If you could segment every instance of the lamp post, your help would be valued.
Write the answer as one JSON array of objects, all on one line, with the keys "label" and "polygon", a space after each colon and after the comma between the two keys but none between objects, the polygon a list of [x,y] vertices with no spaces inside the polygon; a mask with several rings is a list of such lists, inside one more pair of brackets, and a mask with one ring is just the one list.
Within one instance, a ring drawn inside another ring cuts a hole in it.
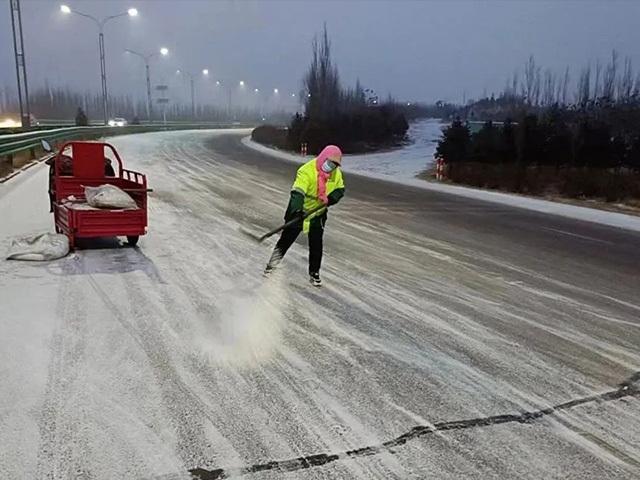
[{"label": "lamp post", "polygon": [[[192,116],[195,120],[195,84],[194,86],[195,77],[193,73],[180,69],[176,70],[177,75],[183,74],[188,76],[190,80],[191,103],[192,107]],[[208,76],[210,71],[206,68],[202,70],[202,76]]]},{"label": "lamp post", "polygon": [[137,9],[133,8],[128,9],[127,11],[116,15],[109,16],[99,19],[88,14],[83,13],[73,9],[66,5],[61,5],[60,8],[61,12],[65,14],[69,14],[73,13],[80,16],[87,18],[95,22],[98,27],[99,35],[99,50],[101,74],[102,97],[103,107],[104,124],[107,125],[108,119],[108,97],[106,73],[105,51],[104,42],[104,25],[111,20],[125,16],[136,17],[138,13]]},{"label": "lamp post", "polygon": [[[216,82],[216,86],[223,87],[221,88],[226,88],[228,97],[227,110],[227,115],[230,120],[231,118],[232,102],[232,98],[233,90],[230,83],[226,83],[222,81],[218,80]],[[246,84],[242,79],[238,83],[238,87],[244,89]],[[253,91],[257,91],[257,89]]]},{"label": "lamp post", "polygon": [[152,102],[151,93],[150,70],[149,63],[150,59],[159,54],[163,56],[168,55],[169,51],[168,49],[163,47],[164,48],[160,48],[159,52],[154,52],[150,54],[143,54],[126,48],[126,52],[137,56],[143,59],[145,63],[146,76],[147,98],[147,117],[150,122],[152,121]]},{"label": "lamp post", "polygon": [[21,123],[22,128],[29,128],[31,121],[27,76],[21,15],[20,0],[10,0],[11,17],[16,71]]}]

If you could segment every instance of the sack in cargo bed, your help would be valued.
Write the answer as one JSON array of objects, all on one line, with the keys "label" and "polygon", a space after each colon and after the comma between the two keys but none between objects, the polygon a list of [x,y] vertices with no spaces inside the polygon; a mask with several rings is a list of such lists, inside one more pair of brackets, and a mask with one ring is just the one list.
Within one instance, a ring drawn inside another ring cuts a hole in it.
[{"label": "sack in cargo bed", "polygon": [[138,207],[132,197],[121,189],[113,185],[106,184],[98,187],[85,187],[85,196],[88,204],[93,207],[107,209],[137,209]]}]

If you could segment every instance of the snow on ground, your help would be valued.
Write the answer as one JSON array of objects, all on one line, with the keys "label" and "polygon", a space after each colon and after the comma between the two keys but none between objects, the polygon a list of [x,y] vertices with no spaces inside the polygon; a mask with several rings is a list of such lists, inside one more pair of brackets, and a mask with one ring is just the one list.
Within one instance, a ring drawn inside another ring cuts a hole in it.
[{"label": "snow on ground", "polygon": [[[403,216],[391,211],[379,222],[361,214],[372,209],[369,202],[349,197],[349,206],[332,214],[326,236],[325,287],[319,291],[307,285],[304,247],[295,245],[277,276],[265,283],[259,275],[273,243],[259,246],[239,232],[240,225],[262,231],[280,222],[291,179],[249,167],[211,151],[206,144],[226,132],[200,131],[131,135],[112,139],[127,165],[150,175],[150,233],[140,240],[139,249],[124,248],[113,239],[96,242],[62,260],[40,264],[0,261],[0,439],[1,478],[100,479],[185,478],[187,469],[225,467],[253,478],[324,478],[405,479],[512,478],[635,479],[640,473],[638,436],[640,409],[635,398],[578,408],[536,424],[495,425],[473,430],[438,434],[369,456],[347,459],[286,474],[277,470],[251,474],[248,466],[312,454],[340,452],[375,445],[410,431],[414,426],[535,409],[612,388],[640,366],[637,302],[624,301],[628,277],[616,272],[621,282],[619,299],[557,280],[555,272],[541,272],[487,253],[436,238],[443,224],[435,222],[432,236],[419,235],[402,227]],[[38,167],[0,186],[0,249],[15,235],[52,229],[46,194],[47,169]]]},{"label": "snow on ground", "polygon": [[401,148],[385,152],[359,155],[345,155],[345,163],[348,167],[349,171],[369,173],[394,177],[400,179],[412,179],[432,165],[437,142],[441,135],[441,130],[444,125],[439,119],[422,119],[410,124],[407,134],[411,143]]}]

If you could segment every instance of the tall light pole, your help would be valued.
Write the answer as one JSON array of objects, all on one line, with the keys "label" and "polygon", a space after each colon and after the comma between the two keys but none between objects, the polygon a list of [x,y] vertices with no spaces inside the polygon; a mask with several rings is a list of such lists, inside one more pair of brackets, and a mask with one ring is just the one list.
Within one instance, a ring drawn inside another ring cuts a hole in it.
[{"label": "tall light pole", "polygon": [[[195,79],[195,75],[191,72],[179,69],[175,71],[178,76],[183,74],[188,76],[190,80],[191,103],[192,107],[192,116],[195,120],[196,115],[195,102],[195,84],[194,86]],[[209,70],[205,68],[202,71],[202,75],[205,77],[209,75]]]},{"label": "tall light pole", "polygon": [[196,120],[195,119],[195,96],[194,75],[190,72],[179,69],[175,71],[177,75],[179,75],[183,74],[188,76],[190,80],[191,105],[192,113],[192,119]]},{"label": "tall light pole", "polygon": [[[216,85],[221,87],[226,88],[228,97],[227,110],[227,115],[231,120],[232,101],[232,97],[233,91],[231,83],[227,83],[220,80],[216,81]],[[245,83],[242,79],[238,83],[238,87],[242,89],[245,87]],[[235,120],[235,115],[234,118]]]},{"label": "tall light pole", "polygon": [[110,16],[100,19],[95,18],[91,15],[80,12],[72,9],[66,5],[61,5],[60,8],[61,12],[65,14],[69,14],[73,13],[80,16],[87,18],[95,22],[98,27],[99,33],[99,49],[101,73],[102,96],[104,123],[106,126],[108,122],[108,97],[106,73],[105,51],[104,44],[104,27],[107,22],[114,19],[126,16],[135,17],[139,14],[136,8],[131,8],[126,12]]},{"label": "tall light pole", "polygon": [[20,0],[10,0],[10,5],[15,59],[18,91],[21,120],[22,127],[26,128],[30,126],[30,111],[27,76],[21,17]]},{"label": "tall light pole", "polygon": [[154,52],[150,54],[143,54],[126,48],[126,52],[140,57],[144,60],[145,64],[146,76],[147,98],[147,116],[149,121],[152,122],[152,106],[151,91],[150,72],[149,63],[150,59],[159,54],[163,56],[168,55],[169,51],[168,49],[163,47],[164,48],[160,48],[159,52]]}]

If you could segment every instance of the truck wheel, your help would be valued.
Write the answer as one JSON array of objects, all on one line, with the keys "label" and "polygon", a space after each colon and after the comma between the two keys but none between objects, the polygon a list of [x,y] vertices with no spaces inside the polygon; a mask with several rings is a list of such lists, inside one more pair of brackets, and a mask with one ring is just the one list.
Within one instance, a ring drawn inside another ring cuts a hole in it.
[{"label": "truck wheel", "polygon": [[139,238],[139,236],[126,236],[128,243],[131,247],[135,247],[137,245]]}]

